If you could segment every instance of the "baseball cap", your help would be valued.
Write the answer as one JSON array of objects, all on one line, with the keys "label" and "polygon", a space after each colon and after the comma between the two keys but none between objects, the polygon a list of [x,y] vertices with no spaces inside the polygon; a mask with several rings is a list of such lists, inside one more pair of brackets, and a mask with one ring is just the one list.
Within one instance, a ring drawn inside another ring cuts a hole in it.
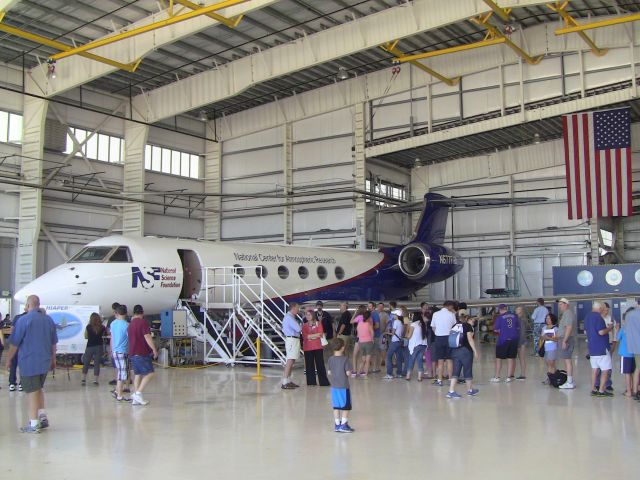
[{"label": "baseball cap", "polygon": [[570,303],[568,299],[564,297],[559,300],[559,303],[564,303],[568,305]]},{"label": "baseball cap", "polygon": [[323,302],[321,301],[317,301],[316,304],[316,306],[323,306]]},{"label": "baseball cap", "polygon": [[458,311],[458,315],[461,316],[467,316],[469,315],[467,310],[465,309],[461,309]]},{"label": "baseball cap", "polygon": [[506,304],[503,303],[498,305],[498,309],[506,309],[508,308]]},{"label": "baseball cap", "polygon": [[391,313],[397,316],[403,316],[403,311],[400,309],[396,309],[391,312]]}]

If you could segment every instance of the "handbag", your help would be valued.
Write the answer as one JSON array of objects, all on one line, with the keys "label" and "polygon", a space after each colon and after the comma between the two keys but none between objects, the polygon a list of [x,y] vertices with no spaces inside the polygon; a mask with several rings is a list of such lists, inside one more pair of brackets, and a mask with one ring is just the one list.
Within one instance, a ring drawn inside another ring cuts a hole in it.
[{"label": "handbag", "polygon": [[545,343],[546,342],[542,341],[540,342],[540,346],[537,352],[540,358],[545,356]]},{"label": "handbag", "polygon": [[324,333],[320,338],[321,345],[323,346],[323,347],[328,345],[329,343]]}]

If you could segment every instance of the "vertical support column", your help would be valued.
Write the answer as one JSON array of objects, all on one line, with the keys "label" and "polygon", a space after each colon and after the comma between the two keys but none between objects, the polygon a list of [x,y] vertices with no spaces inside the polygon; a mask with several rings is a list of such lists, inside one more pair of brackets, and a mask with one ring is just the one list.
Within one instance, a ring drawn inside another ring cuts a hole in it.
[{"label": "vertical support column", "polygon": [[499,83],[500,99],[500,106],[501,116],[505,116],[505,94],[504,69],[503,65],[499,65],[498,68]]},{"label": "vertical support column", "polygon": [[625,261],[624,231],[625,217],[613,218],[614,222],[614,230],[613,234],[614,242],[614,249],[619,258],[621,262]]},{"label": "vertical support column", "polygon": [[583,50],[578,50],[579,66],[580,89],[581,91],[581,98],[585,98],[586,94],[585,80],[584,59],[584,55],[582,51]]},{"label": "vertical support column", "polygon": [[[366,186],[365,180],[366,176],[365,159],[365,110],[364,103],[357,103],[355,106],[354,120],[355,172],[355,190],[364,191]],[[355,223],[357,236],[358,248],[362,249],[366,249],[366,204],[364,195],[360,194],[356,194],[355,207]]]},{"label": "vertical support column", "polygon": [[599,254],[600,233],[599,228],[599,218],[591,218],[589,222],[590,227],[591,255],[591,265],[600,265]]},{"label": "vertical support column", "polygon": [[284,125],[283,140],[283,164],[285,203],[283,215],[283,240],[285,244],[293,244],[292,199],[290,196],[293,192],[293,130],[291,122]]},{"label": "vertical support column", "polygon": [[519,58],[518,62],[519,68],[519,80],[520,102],[520,115],[523,122],[526,118],[525,111],[525,103],[526,105],[525,96],[524,70],[524,63],[522,58]]},{"label": "vertical support column", "polygon": [[206,141],[204,175],[205,179],[204,184],[204,194],[214,194],[214,196],[205,196],[204,231],[204,239],[219,241],[221,238],[221,223],[222,201],[220,196],[222,188],[222,142]]},{"label": "vertical support column", "polygon": [[[124,174],[124,189],[129,197],[144,199],[143,198],[145,172],[144,165],[145,147],[147,140],[149,128],[147,125],[133,122],[126,121],[125,128],[125,151]],[[125,201],[123,210],[122,223],[123,235],[140,236],[144,236],[144,203],[137,202]]]},{"label": "vertical support column", "polygon": [[[19,205],[18,244],[15,275],[15,287],[16,291],[32,281],[36,276],[38,242],[42,221],[42,190],[37,188],[21,187]],[[44,147],[44,132],[48,101],[36,98],[25,96],[23,115],[22,162],[21,173],[25,182],[38,185],[42,184],[42,171]]]},{"label": "vertical support column", "polygon": [[[515,241],[516,223],[515,206],[513,202],[509,205],[510,213],[510,249],[508,263],[506,270],[506,288],[515,290],[517,271],[515,264]],[[514,198],[514,182],[513,177],[511,174],[508,179],[509,187],[509,196],[512,201]]]},{"label": "vertical support column", "polygon": [[428,133],[432,133],[433,129],[433,119],[432,96],[432,84],[428,82],[427,87],[427,93],[426,97],[427,107],[427,125]]},{"label": "vertical support column", "polygon": [[[635,54],[634,41],[630,41],[630,74],[632,94],[634,98],[638,96],[638,92],[635,68],[636,70],[635,61]],[[631,27],[633,30],[633,23]]]}]

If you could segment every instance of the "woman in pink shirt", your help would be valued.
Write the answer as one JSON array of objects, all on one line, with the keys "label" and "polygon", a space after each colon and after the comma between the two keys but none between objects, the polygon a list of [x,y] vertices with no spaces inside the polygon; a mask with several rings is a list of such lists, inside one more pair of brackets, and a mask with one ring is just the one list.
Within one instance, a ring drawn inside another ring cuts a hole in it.
[{"label": "woman in pink shirt", "polygon": [[361,321],[357,323],[357,331],[359,350],[362,355],[361,367],[359,370],[361,376],[366,377],[368,373],[372,352],[373,354],[374,340],[374,328],[370,316],[372,312],[368,311],[363,312]]},{"label": "woman in pink shirt", "polygon": [[324,334],[322,324],[318,321],[313,309],[309,307],[305,312],[305,322],[302,327],[303,348],[305,361],[305,369],[307,385],[317,385],[316,380],[316,372],[319,386],[330,386],[327,376],[323,355],[323,347],[321,342],[321,338]]}]

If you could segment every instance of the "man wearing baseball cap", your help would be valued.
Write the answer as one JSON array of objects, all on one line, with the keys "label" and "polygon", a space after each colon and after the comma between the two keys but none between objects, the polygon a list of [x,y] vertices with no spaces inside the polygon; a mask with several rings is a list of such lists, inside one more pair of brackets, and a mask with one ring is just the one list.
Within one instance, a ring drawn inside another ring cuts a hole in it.
[{"label": "man wearing baseball cap", "polygon": [[575,337],[577,333],[577,320],[568,300],[565,298],[560,298],[558,305],[562,314],[560,320],[557,334],[558,342],[558,350],[559,358],[564,360],[567,373],[567,381],[558,388],[563,389],[574,389],[573,376],[573,369],[572,356],[575,344]]}]

